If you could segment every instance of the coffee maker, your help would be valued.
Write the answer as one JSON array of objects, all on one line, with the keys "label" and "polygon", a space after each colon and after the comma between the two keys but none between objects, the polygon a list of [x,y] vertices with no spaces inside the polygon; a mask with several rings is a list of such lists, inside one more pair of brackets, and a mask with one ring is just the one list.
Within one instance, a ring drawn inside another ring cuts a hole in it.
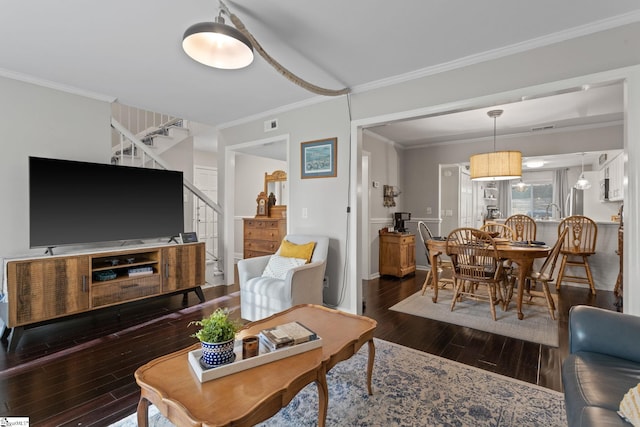
[{"label": "coffee maker", "polygon": [[410,220],[411,218],[411,213],[407,212],[395,212],[394,215],[394,231],[402,233],[408,231],[405,227],[405,221]]},{"label": "coffee maker", "polygon": [[487,209],[487,215],[486,219],[489,220],[498,219],[502,216],[500,212],[496,206],[488,206]]}]

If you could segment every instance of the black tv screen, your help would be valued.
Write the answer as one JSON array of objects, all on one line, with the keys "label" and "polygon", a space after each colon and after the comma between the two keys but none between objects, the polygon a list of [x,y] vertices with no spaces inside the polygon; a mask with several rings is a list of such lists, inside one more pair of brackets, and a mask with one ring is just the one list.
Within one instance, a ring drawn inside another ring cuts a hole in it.
[{"label": "black tv screen", "polygon": [[51,247],[63,245],[173,237],[184,231],[183,190],[183,173],[178,171],[163,170],[34,157],[29,157],[29,183],[30,247]]}]

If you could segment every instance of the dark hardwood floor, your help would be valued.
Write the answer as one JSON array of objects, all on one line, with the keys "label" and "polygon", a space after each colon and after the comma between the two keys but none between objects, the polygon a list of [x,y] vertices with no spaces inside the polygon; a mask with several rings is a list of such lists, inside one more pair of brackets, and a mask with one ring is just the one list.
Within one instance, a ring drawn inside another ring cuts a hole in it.
[{"label": "dark hardwood floor", "polygon": [[[196,296],[190,293],[187,306],[182,305],[182,296],[163,297],[105,310],[26,330],[16,353],[0,353],[0,416],[30,416],[31,426],[105,426],[135,411],[139,396],[133,373],[138,367],[151,360],[194,343],[188,323],[210,313],[217,307],[230,307],[239,316],[239,297],[236,286],[205,288],[206,303],[199,305]],[[363,284],[365,307],[364,314],[378,321],[376,337],[556,390],[561,390],[560,365],[567,352],[566,338],[568,310],[571,305],[586,304],[615,310],[613,292],[599,291],[595,298],[585,289],[565,287],[561,290],[559,303],[560,348],[553,348],[387,310],[390,306],[418,291],[425,277],[424,271],[404,279],[386,278],[367,281]]]}]

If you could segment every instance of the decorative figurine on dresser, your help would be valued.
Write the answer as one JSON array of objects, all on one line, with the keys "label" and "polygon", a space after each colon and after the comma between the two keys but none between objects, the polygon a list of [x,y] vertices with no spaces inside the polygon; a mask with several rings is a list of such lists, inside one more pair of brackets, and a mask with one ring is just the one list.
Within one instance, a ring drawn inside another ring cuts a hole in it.
[{"label": "decorative figurine on dresser", "polygon": [[276,252],[287,231],[286,206],[287,195],[285,188],[287,177],[286,172],[277,170],[270,174],[265,172],[264,190],[259,193],[256,199],[256,213],[255,218],[244,218],[243,258],[250,258],[259,256],[270,255]]}]

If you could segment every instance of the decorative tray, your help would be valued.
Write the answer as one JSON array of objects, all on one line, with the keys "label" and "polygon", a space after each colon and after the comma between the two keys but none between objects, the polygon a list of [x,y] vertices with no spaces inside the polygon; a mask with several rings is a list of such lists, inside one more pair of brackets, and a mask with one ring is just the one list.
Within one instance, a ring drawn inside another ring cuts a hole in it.
[{"label": "decorative tray", "polygon": [[273,351],[268,350],[261,342],[258,356],[242,360],[242,339],[236,340],[234,344],[235,361],[231,363],[207,369],[200,363],[202,355],[202,350],[200,349],[189,352],[188,357],[189,363],[193,371],[200,382],[205,382],[241,371],[255,367],[284,358],[322,347],[322,339],[319,337],[310,341],[286,347]]}]

